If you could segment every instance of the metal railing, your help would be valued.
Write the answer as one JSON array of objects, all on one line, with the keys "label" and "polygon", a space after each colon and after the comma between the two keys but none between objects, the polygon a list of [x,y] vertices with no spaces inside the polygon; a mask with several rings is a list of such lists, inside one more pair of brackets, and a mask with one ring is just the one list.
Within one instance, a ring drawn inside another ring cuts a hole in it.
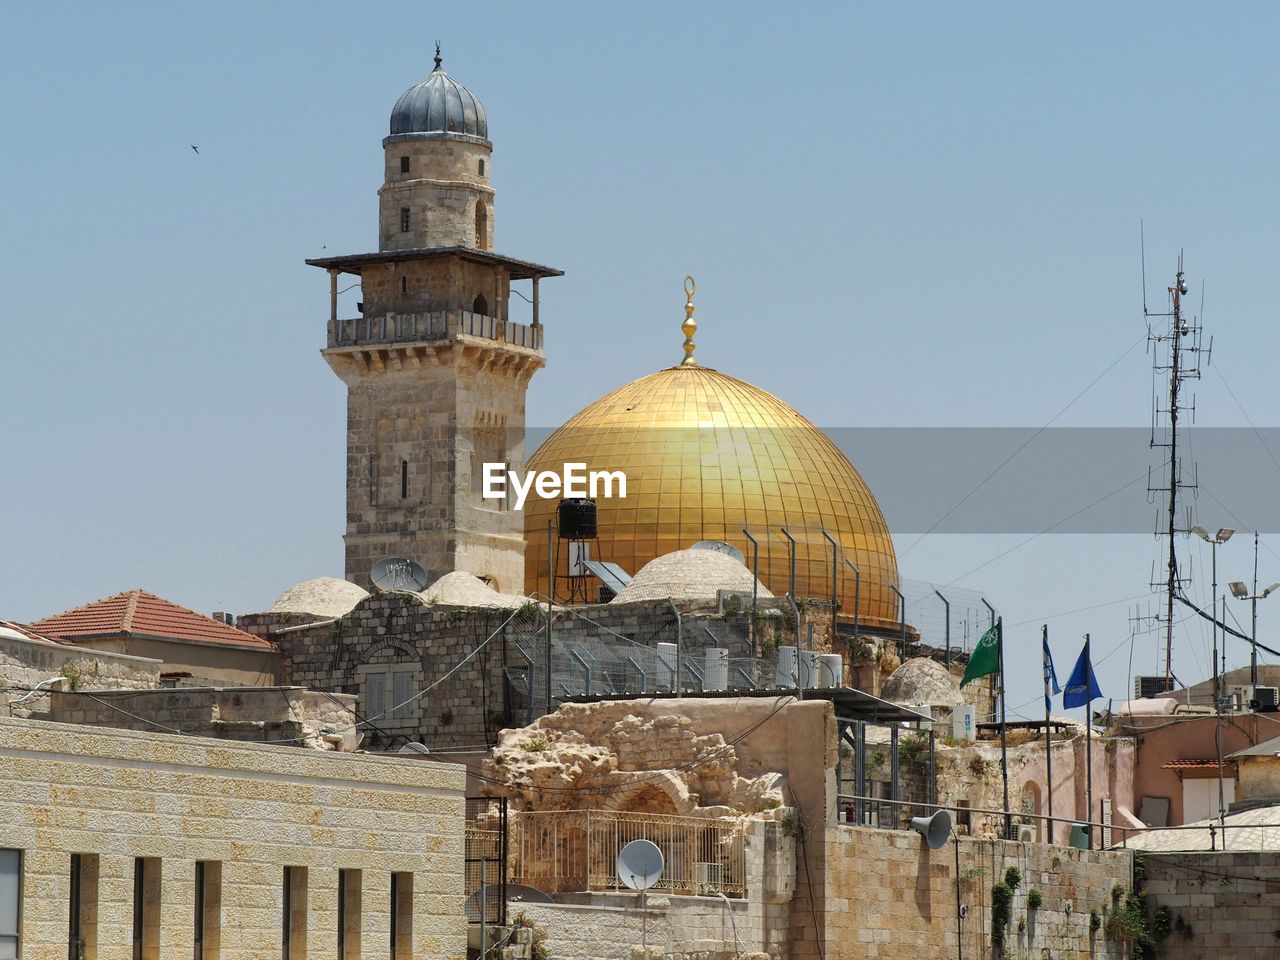
[{"label": "metal railing", "polygon": [[[848,794],[837,794],[838,821],[842,824],[852,826],[870,826],[885,829],[909,829],[910,817],[931,815],[936,811],[945,810],[952,814],[953,828],[974,837],[974,816],[987,818],[996,825],[991,832],[998,837],[1002,834],[1006,811],[986,808],[965,807],[906,800],[895,800]],[[1017,827],[1029,825],[1024,822],[1030,820],[1037,823],[1064,824],[1068,830],[1075,825],[1091,828],[1091,849],[1123,849],[1130,835],[1144,834],[1149,829],[1181,829],[1177,828],[1133,828],[1122,824],[1087,821],[1068,817],[1055,817],[1018,811],[1008,811],[1013,820],[1014,834],[1004,839],[1018,840]],[[1028,842],[1052,843],[1050,839],[1041,839],[1037,830],[1037,839]],[[1102,843],[1094,842],[1095,837]]]},{"label": "metal railing", "polygon": [[542,328],[518,323],[468,311],[436,311],[420,313],[387,314],[329,321],[327,343],[329,348],[368,345],[449,340],[462,335],[491,340],[529,349],[540,349],[542,345]]},{"label": "metal railing", "polygon": [[464,850],[464,875],[465,911],[470,924],[503,925],[506,921],[509,829],[506,798],[466,797],[465,803]]},{"label": "metal railing", "polygon": [[665,856],[665,869],[654,889],[676,894],[745,897],[745,858],[743,828],[736,822],[674,815],[597,810],[521,812],[510,814],[511,881],[553,893],[627,889],[617,874],[616,861],[619,851],[631,840],[646,839],[656,844]]}]

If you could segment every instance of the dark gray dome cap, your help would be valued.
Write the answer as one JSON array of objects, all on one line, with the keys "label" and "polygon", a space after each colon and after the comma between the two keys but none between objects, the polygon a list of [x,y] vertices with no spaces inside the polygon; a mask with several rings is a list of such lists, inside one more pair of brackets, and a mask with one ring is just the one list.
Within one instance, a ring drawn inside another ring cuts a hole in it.
[{"label": "dark gray dome cap", "polygon": [[394,106],[390,120],[390,136],[411,139],[416,135],[441,135],[475,139],[487,142],[487,121],[482,104],[466,87],[452,79],[443,69],[438,47],[434,69],[426,79],[405,91]]}]

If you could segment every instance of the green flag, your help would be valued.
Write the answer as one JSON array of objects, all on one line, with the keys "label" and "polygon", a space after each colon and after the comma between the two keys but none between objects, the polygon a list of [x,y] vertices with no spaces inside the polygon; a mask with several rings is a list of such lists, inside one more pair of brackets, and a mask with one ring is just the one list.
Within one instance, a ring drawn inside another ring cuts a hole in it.
[{"label": "green flag", "polygon": [[998,673],[999,669],[1001,637],[998,625],[993,625],[982,637],[973,650],[960,684],[961,689],[967,684],[982,677]]}]

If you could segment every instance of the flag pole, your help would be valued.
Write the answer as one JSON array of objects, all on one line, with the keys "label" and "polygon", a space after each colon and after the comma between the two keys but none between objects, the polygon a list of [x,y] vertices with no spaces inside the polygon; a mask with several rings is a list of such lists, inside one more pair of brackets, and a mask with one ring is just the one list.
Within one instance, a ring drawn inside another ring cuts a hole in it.
[{"label": "flag pole", "polygon": [[997,631],[999,685],[1001,714],[1001,740],[1004,817],[1004,839],[1010,839],[1012,835],[1012,816],[1010,811],[1007,748],[1007,718],[1006,714],[1007,696],[1005,685],[1002,616],[997,621],[996,627]]},{"label": "flag pole", "polygon": [[[1052,761],[1051,749],[1052,745],[1052,734],[1050,710],[1051,706],[1051,699],[1048,670],[1044,669],[1046,766],[1048,819],[1046,843],[1054,843],[1053,790]],[[1048,629],[1046,623],[1042,627],[1042,639],[1043,649],[1047,650]]]},{"label": "flag pole", "polygon": [[1092,802],[1093,797],[1092,776],[1092,741],[1091,732],[1092,668],[1090,654],[1090,636],[1087,632],[1084,637],[1084,659],[1088,673],[1085,680],[1086,686],[1085,714],[1086,726],[1086,779],[1087,813],[1086,820],[1090,850],[1094,849],[1093,813]]}]

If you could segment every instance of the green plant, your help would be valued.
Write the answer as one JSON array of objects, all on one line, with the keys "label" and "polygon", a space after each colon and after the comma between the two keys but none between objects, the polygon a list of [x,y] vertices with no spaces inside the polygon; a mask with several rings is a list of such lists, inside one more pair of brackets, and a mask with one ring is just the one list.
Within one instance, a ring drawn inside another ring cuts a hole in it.
[{"label": "green plant", "polygon": [[900,762],[912,765],[918,765],[926,762],[928,741],[924,735],[915,733],[908,733],[902,737],[899,743],[898,752]]},{"label": "green plant", "polygon": [[1133,866],[1133,883],[1135,888],[1140,888],[1145,884],[1147,877],[1145,858],[1139,856],[1135,856]]},{"label": "green plant", "polygon": [[1154,911],[1151,922],[1151,934],[1158,941],[1163,941],[1169,936],[1172,930],[1172,920],[1169,908],[1161,906]]},{"label": "green plant", "polygon": [[551,746],[550,741],[543,737],[534,737],[522,743],[522,748],[527,752],[539,752],[549,750]]},{"label": "green plant", "polygon": [[870,763],[874,766],[882,766],[887,760],[887,753],[882,749],[877,748],[872,754],[870,758]]},{"label": "green plant", "polygon": [[1042,905],[1043,901],[1043,897],[1041,893],[1038,889],[1033,888],[1029,890],[1027,897],[1027,905],[1029,910],[1038,910]]},{"label": "green plant", "polygon": [[66,664],[62,668],[60,672],[67,682],[68,689],[73,692],[80,689],[83,681],[83,674],[79,669],[70,664]]},{"label": "green plant", "polygon": [[1004,879],[1005,884],[1012,890],[1016,890],[1020,885],[1022,881],[1022,875],[1020,869],[1015,865],[1007,868]]},{"label": "green plant", "polygon": [[1095,933],[1102,927],[1102,919],[1100,914],[1095,910],[1090,910],[1089,927],[1090,933]]},{"label": "green plant", "polygon": [[1017,925],[1017,929],[1019,934],[1025,933],[1027,926],[1027,922],[1025,917],[1019,917]]},{"label": "green plant", "polygon": [[1011,908],[1013,896],[1013,891],[1003,882],[998,882],[991,888],[991,933],[993,945],[1002,950],[1005,942],[1006,928],[1011,918],[1012,913]]},{"label": "green plant", "polygon": [[972,773],[977,777],[982,778],[986,776],[988,769],[987,761],[979,755],[975,755],[969,760],[969,766]]},{"label": "green plant", "polygon": [[789,808],[783,814],[780,820],[783,834],[788,837],[796,835],[798,825],[795,810]]},{"label": "green plant", "polygon": [[1113,886],[1111,893],[1112,907],[1118,907],[1125,893],[1125,889],[1123,885],[1118,883]]}]

